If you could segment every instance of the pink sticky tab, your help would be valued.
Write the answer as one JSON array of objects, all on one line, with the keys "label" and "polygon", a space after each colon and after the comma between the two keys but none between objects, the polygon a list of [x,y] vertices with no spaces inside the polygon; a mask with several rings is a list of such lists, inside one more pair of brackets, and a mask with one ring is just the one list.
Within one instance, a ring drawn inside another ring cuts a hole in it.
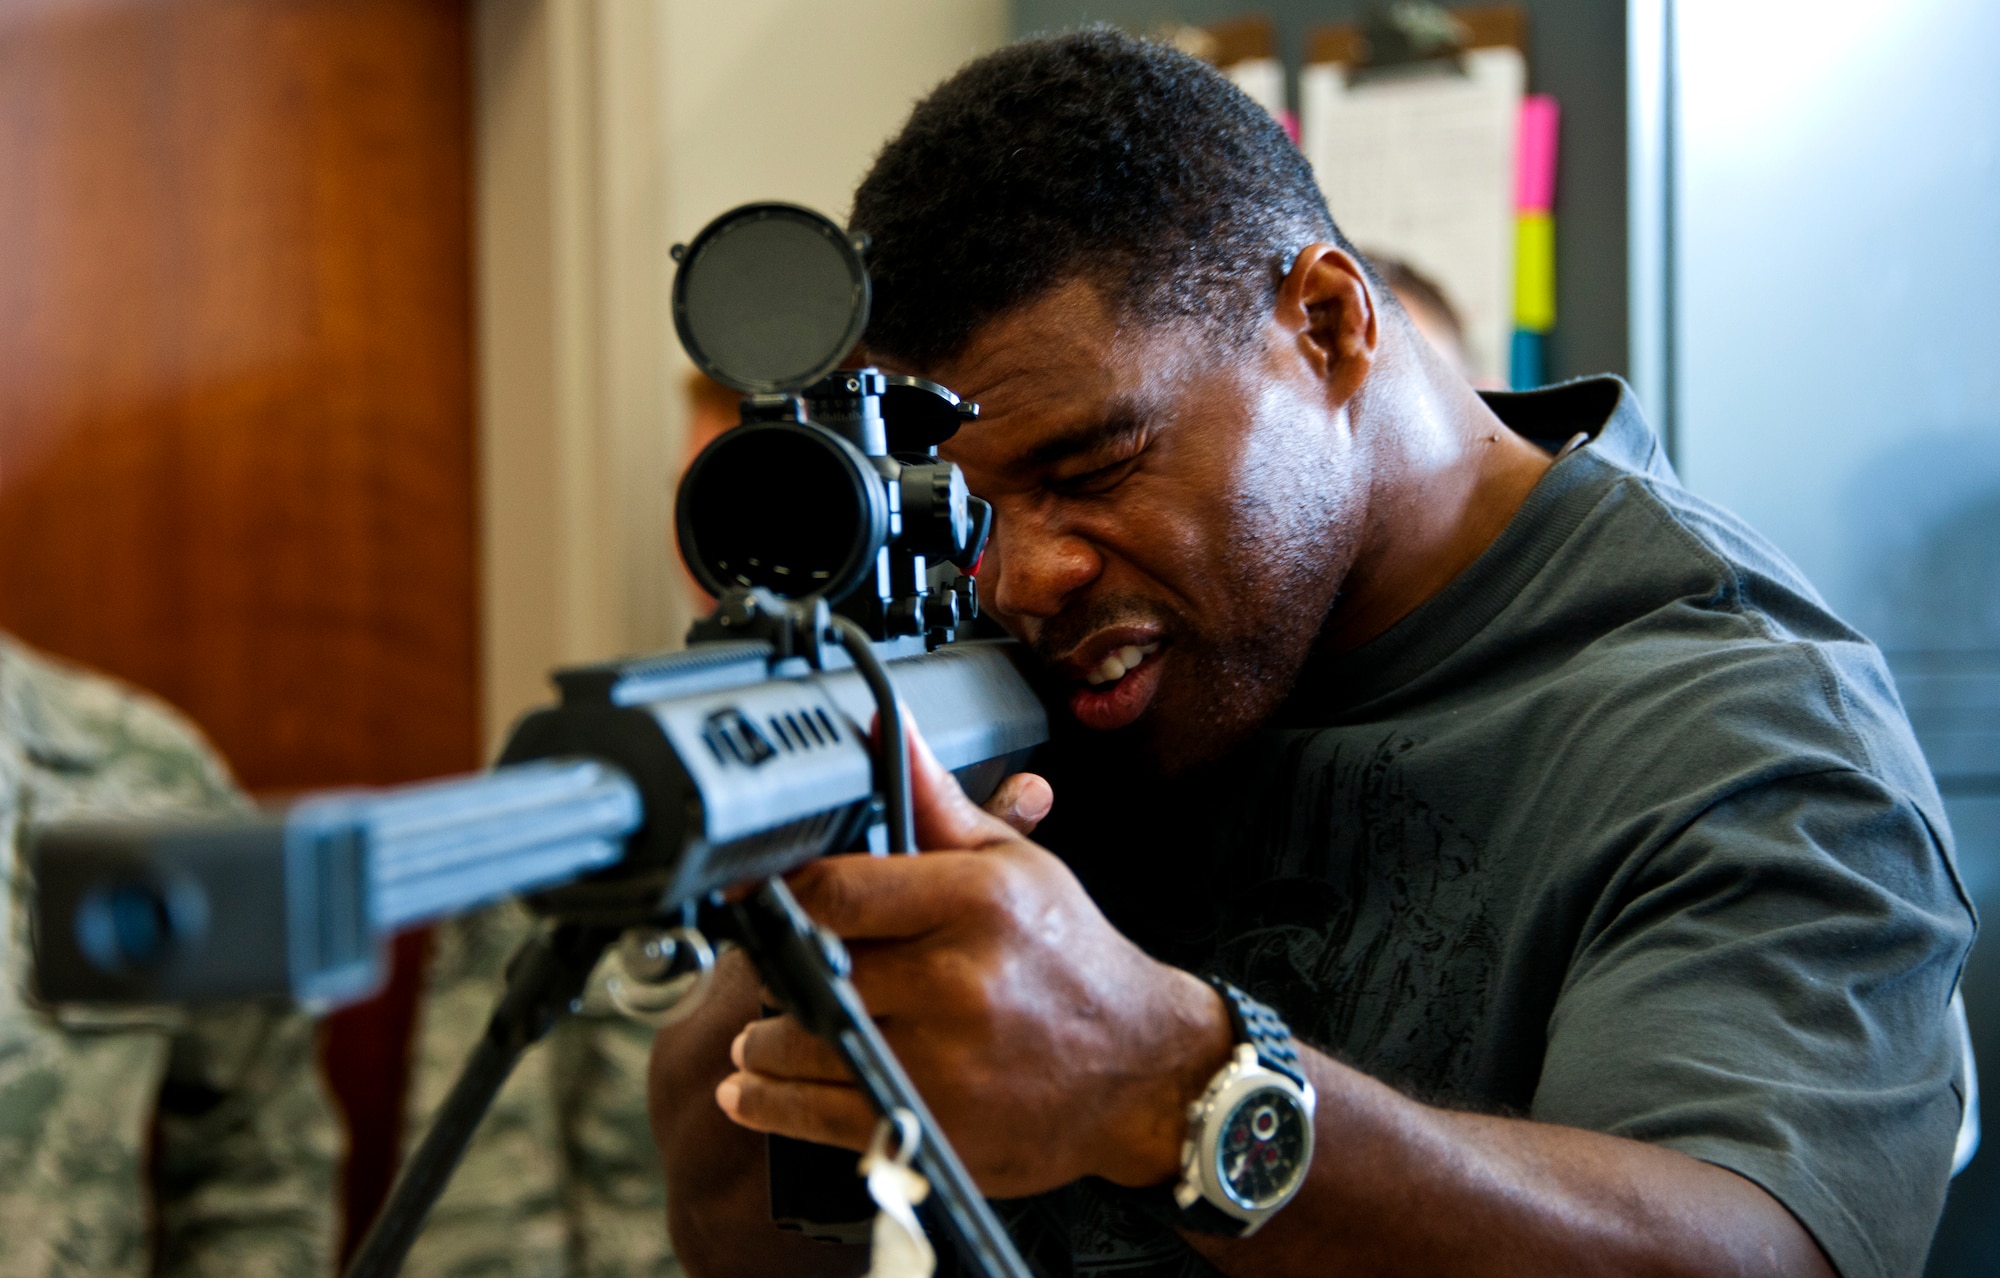
[{"label": "pink sticky tab", "polygon": [[1517,161],[1516,207],[1519,212],[1546,212],[1552,209],[1556,164],[1559,112],[1557,101],[1549,95],[1529,95],[1522,100],[1519,117]]}]

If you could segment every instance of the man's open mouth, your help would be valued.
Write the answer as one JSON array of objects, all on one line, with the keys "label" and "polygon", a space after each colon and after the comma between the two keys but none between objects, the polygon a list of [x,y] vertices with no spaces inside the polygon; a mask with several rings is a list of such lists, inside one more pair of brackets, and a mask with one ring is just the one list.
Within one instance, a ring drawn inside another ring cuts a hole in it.
[{"label": "man's open mouth", "polygon": [[1083,685],[1074,691],[1069,702],[1072,712],[1084,727],[1100,731],[1113,731],[1133,723],[1148,709],[1157,691],[1161,669],[1160,642],[1126,646],[1111,652],[1083,676]]},{"label": "man's open mouth", "polygon": [[1102,662],[1084,677],[1086,683],[1096,689],[1114,683],[1139,666],[1160,649],[1160,643],[1154,642],[1141,646],[1127,645],[1106,656]]}]

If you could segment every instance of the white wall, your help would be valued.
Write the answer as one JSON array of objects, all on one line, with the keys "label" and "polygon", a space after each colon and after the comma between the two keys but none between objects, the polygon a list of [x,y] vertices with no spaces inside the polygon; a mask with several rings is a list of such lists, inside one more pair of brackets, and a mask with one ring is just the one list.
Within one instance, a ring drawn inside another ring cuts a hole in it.
[{"label": "white wall", "polygon": [[482,520],[484,727],[496,745],[519,711],[547,699],[545,672],[555,665],[677,644],[690,619],[672,547],[670,497],[680,455],[685,363],[674,338],[667,303],[673,267],[666,250],[727,208],[752,199],[785,198],[844,218],[852,186],[919,96],[962,63],[1006,38],[1006,0],[479,0],[475,42]]},{"label": "white wall", "polygon": [[685,240],[714,215],[748,199],[781,198],[816,207],[844,221],[854,184],[918,98],[965,61],[1000,44],[1007,36],[1006,0],[732,0],[722,3],[668,0],[666,24],[668,142],[673,183],[669,211],[673,234]]}]

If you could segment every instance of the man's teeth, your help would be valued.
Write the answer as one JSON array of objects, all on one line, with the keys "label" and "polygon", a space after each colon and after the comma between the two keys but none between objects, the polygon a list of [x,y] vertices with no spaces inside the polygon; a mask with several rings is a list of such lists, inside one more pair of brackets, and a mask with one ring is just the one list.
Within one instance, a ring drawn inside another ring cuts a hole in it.
[{"label": "man's teeth", "polygon": [[1093,686],[1100,686],[1117,681],[1159,649],[1159,642],[1142,646],[1126,646],[1107,656],[1102,663],[1085,676],[1086,682]]}]

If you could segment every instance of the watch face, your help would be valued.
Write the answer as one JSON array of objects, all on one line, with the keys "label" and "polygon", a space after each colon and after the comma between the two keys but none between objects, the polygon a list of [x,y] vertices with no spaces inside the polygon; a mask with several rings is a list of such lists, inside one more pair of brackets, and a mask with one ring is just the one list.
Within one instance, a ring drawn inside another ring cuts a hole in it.
[{"label": "watch face", "polygon": [[1278,1205],[1288,1196],[1301,1172],[1307,1147],[1306,1118],[1299,1101],[1287,1091],[1269,1086],[1250,1093],[1228,1114],[1216,1146],[1218,1177],[1231,1196],[1246,1208],[1257,1209]]}]

